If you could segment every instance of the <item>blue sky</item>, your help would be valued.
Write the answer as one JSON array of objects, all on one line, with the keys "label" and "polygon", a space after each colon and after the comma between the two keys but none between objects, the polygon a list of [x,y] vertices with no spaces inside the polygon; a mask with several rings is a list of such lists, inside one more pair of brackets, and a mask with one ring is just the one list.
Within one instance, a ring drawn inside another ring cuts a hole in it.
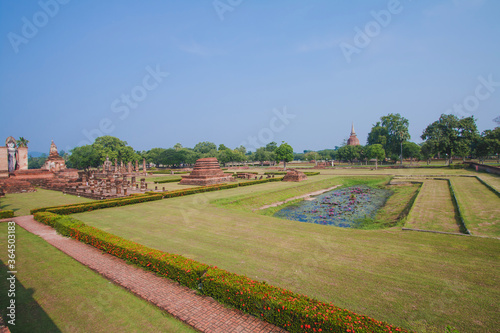
[{"label": "blue sky", "polygon": [[24,137],[30,140],[30,151],[48,152],[51,139],[64,151],[88,142],[100,134],[112,135],[126,141],[138,151],[158,147],[171,147],[178,142],[189,148],[201,141],[209,141],[235,148],[241,144],[252,150],[271,141],[287,141],[297,153],[305,149],[319,150],[339,145],[348,137],[352,121],[363,145],[372,126],[383,114],[398,113],[409,119],[412,140],[419,143],[422,130],[443,113],[475,116],[480,131],[498,126],[493,120],[500,114],[500,2],[493,0],[441,0],[339,1],[329,0],[295,1],[236,0],[178,1],[70,1],[66,0],[18,1],[0,1],[0,107],[1,113],[0,132],[4,136]]}]

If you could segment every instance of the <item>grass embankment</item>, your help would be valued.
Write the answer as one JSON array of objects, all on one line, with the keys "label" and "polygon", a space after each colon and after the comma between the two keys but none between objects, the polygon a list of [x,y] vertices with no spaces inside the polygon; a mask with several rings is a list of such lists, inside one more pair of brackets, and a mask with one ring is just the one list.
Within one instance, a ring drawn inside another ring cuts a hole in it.
[{"label": "grass embankment", "polygon": [[495,175],[486,173],[477,173],[477,176],[482,180],[495,189],[499,192],[500,192],[500,176]]},{"label": "grass embankment", "polygon": [[413,209],[404,227],[416,229],[428,230],[445,232],[460,233],[459,220],[458,212],[453,204],[449,185],[447,180],[423,180],[423,184],[419,194],[415,201]]},{"label": "grass embankment", "polygon": [[[240,274],[332,303],[344,308],[420,332],[442,332],[448,323],[463,332],[496,331],[498,319],[500,290],[498,279],[499,274],[499,240],[408,232],[392,229],[370,231],[338,228],[278,219],[249,212],[252,207],[278,201],[317,189],[321,185],[308,180],[310,187],[297,190],[297,183],[271,183],[115,208],[73,215],[84,222],[130,240],[171,253],[175,253]],[[227,209],[213,205],[212,201],[229,203],[238,199],[243,200],[247,195],[249,201],[237,209]],[[322,182],[323,188],[335,184],[334,180]],[[287,195],[280,195],[277,190],[288,191]]]},{"label": "grass embankment", "polygon": [[[196,332],[192,328],[170,316],[154,306],[103,278],[98,274],[74,260],[50,245],[40,238],[17,226],[16,231],[16,266],[17,270],[16,295],[16,326],[9,326],[11,332],[160,332]],[[1,264],[0,277],[0,290],[7,291],[7,268]],[[3,295],[0,299],[0,313],[5,320],[8,298]],[[7,235],[7,223],[0,223],[0,234]],[[0,237],[0,248],[7,249],[7,237]],[[7,263],[7,251],[0,251],[0,261]]]},{"label": "grass embankment", "polygon": [[49,190],[37,189],[37,192],[8,194],[3,198],[0,199],[0,208],[4,210],[14,210],[15,216],[29,215],[31,209],[35,208],[68,204],[89,202],[94,200],[86,198],[63,194],[62,192]]},{"label": "grass embankment", "polygon": [[408,213],[413,199],[417,191],[421,185],[417,184],[408,184],[404,185],[396,185],[388,186],[385,188],[392,190],[393,194],[388,199],[383,207],[379,209],[374,219],[361,227],[365,229],[376,229],[392,227],[401,224]]},{"label": "grass embankment", "polygon": [[464,177],[452,177],[451,182],[456,193],[456,197],[459,205],[466,225],[469,231],[474,235],[500,237],[500,198],[494,192],[490,190],[483,184],[474,178]]}]

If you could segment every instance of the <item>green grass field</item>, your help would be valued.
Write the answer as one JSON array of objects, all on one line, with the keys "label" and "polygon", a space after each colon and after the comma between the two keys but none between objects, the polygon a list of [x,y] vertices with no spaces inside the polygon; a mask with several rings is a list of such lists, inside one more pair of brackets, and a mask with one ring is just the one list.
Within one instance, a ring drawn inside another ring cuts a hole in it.
[{"label": "green grass field", "polygon": [[[500,241],[495,239],[433,234],[405,231],[395,228],[373,230],[345,229],[278,219],[252,210],[264,205],[336,185],[354,185],[365,182],[374,186],[387,184],[391,175],[421,177],[449,177],[453,182],[459,203],[467,221],[473,221],[471,230],[473,234],[497,235],[500,198],[474,178],[448,176],[479,175],[493,187],[500,178],[487,174],[473,172],[469,170],[440,168],[370,170],[366,169],[327,169],[301,183],[269,183],[96,211],[73,215],[85,223],[151,247],[178,254],[323,300],[363,314],[420,332],[443,332],[446,325],[454,326],[461,332],[491,332],[497,330],[500,293]],[[438,186],[419,193],[420,203],[414,209],[431,228],[443,227],[451,203],[444,188],[445,181],[424,180]],[[395,193],[374,219],[381,224],[394,225],[419,185],[397,186]],[[9,195],[0,201],[0,206],[8,205],[24,212],[35,207],[59,204],[61,193],[48,191],[41,205],[36,193],[20,195],[16,200]],[[175,189],[181,188],[175,182],[159,185]],[[262,168],[248,169],[262,173],[269,170]],[[65,195],[64,198],[81,199]]]},{"label": "green grass field", "polygon": [[483,184],[474,178],[464,177],[455,177],[450,179],[456,192],[457,200],[459,204],[467,227],[470,232],[475,235],[500,237],[500,198]]},{"label": "green grass field", "polygon": [[[311,192],[320,187],[329,187],[347,177],[336,177],[330,180],[325,176],[316,176],[303,183],[271,183],[96,211],[73,215],[88,224],[148,246],[187,257],[314,297],[363,314],[420,332],[443,332],[445,325],[451,325],[463,332],[496,331],[498,321],[500,289],[498,281],[500,274],[499,256],[500,244],[499,240],[411,232],[394,229],[366,230],[344,229],[285,220],[253,213],[251,209],[303,193]],[[372,182],[382,181],[379,177],[359,177]]]},{"label": "green grass field", "polygon": [[[16,298],[16,326],[9,326],[11,332],[160,332],[196,332],[188,326],[170,316],[154,306],[110,282],[53,247],[43,240],[19,227],[16,227],[16,261],[17,267]],[[5,318],[8,299],[6,295],[7,285],[7,270],[3,263],[0,272],[0,288],[3,294],[0,300],[0,314]],[[7,237],[0,237],[0,261],[7,263]],[[7,223],[0,223],[0,234],[7,235]]]},{"label": "green grass field", "polygon": [[5,197],[0,199],[0,208],[4,210],[14,210],[15,216],[30,215],[30,209],[49,206],[60,205],[92,201],[91,199],[63,194],[62,192],[39,189],[36,192],[28,193],[7,194]]},{"label": "green grass field", "polygon": [[405,227],[418,229],[457,233],[460,233],[458,213],[453,204],[451,194],[447,180],[424,180],[421,190],[416,200],[412,211],[406,223]]}]

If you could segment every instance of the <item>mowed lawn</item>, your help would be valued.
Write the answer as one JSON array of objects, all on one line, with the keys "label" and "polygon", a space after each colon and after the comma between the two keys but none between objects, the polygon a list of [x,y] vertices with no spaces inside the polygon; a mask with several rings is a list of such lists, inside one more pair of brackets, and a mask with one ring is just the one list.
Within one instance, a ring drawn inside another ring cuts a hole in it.
[{"label": "mowed lawn", "polygon": [[365,230],[346,229],[284,220],[247,211],[214,206],[211,202],[217,199],[229,201],[233,198],[240,200],[246,195],[260,198],[258,204],[275,202],[277,189],[290,189],[301,184],[268,183],[260,185],[194,195],[73,215],[86,223],[139,243],[171,253],[181,254],[187,257],[317,298],[374,318],[421,332],[443,332],[445,325],[451,325],[463,332],[484,332],[497,330],[500,310],[498,303],[500,296],[500,240],[402,231],[397,229]]},{"label": "mowed lawn", "polygon": [[456,192],[456,196],[468,230],[474,235],[500,237],[500,198],[483,184],[476,179],[471,177],[454,177],[450,179]]},{"label": "mowed lawn", "polygon": [[495,175],[486,173],[478,173],[477,176],[482,180],[495,189],[499,192],[500,192],[500,176]]},{"label": "mowed lawn", "polygon": [[457,212],[453,204],[451,194],[447,180],[424,180],[422,187],[414,204],[411,214],[406,222],[405,227],[417,229],[429,230],[447,232],[460,233],[459,222]]},{"label": "mowed lawn", "polygon": [[[161,332],[196,332],[192,328],[179,321],[152,305],[102,277],[55,248],[41,238],[30,233],[18,226],[16,230],[16,267],[17,271],[16,292],[16,326],[9,326],[11,332]],[[0,265],[0,289],[5,293],[0,299],[0,315],[6,320],[7,302],[7,269],[5,265],[8,259],[7,246],[7,237],[0,237]],[[0,235],[7,236],[7,223],[0,223]]]},{"label": "mowed lawn", "polygon": [[31,209],[35,208],[59,205],[88,202],[93,200],[86,198],[63,194],[62,192],[42,189],[37,189],[37,192],[8,194],[4,198],[0,198],[0,208],[3,210],[14,210],[15,216],[29,215]]}]

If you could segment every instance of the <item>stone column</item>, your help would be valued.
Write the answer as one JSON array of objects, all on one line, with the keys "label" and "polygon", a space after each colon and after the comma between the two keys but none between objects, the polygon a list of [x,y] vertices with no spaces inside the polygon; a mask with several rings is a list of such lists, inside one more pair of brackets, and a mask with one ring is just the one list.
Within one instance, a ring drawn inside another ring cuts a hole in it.
[{"label": "stone column", "polygon": [[147,173],[146,166],[146,161],[147,160],[143,159],[143,173],[146,174]]},{"label": "stone column", "polygon": [[146,189],[146,187],[145,178],[141,178],[140,183],[141,181],[141,191],[145,191]]},{"label": "stone column", "polygon": [[116,194],[118,194],[116,195],[121,194],[121,186],[116,186]]},{"label": "stone column", "polygon": [[134,187],[135,187],[136,183],[136,178],[137,177],[133,176],[131,178],[131,186]]},{"label": "stone column", "polygon": [[122,181],[125,185],[127,182],[127,176],[125,175],[123,175],[122,180]]},{"label": "stone column", "polygon": [[132,173],[132,163],[130,160],[128,163],[128,170],[127,171],[129,174]]},{"label": "stone column", "polygon": [[110,193],[111,191],[111,181],[110,179],[106,179],[106,193]]},{"label": "stone column", "polygon": [[135,163],[135,172],[139,172],[138,160],[136,160]]},{"label": "stone column", "polygon": [[127,188],[125,188],[127,187],[123,188],[123,192],[124,196],[127,196]]}]

